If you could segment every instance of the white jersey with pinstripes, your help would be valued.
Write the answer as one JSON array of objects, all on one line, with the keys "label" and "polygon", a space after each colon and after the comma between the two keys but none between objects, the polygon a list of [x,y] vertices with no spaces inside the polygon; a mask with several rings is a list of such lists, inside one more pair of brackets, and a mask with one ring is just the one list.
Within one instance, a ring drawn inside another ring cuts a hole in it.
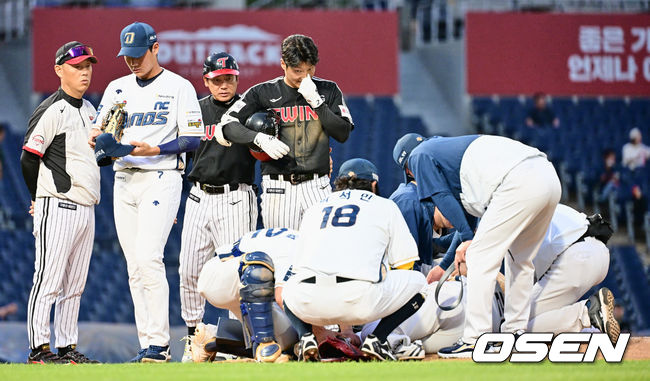
[{"label": "white jersey with pinstripes", "polygon": [[[121,143],[128,144],[132,141],[142,141],[154,146],[169,142],[180,136],[189,136],[200,137],[204,136],[204,128],[200,109],[195,89],[189,81],[168,70],[164,71],[150,83],[141,88],[134,74],[128,75],[112,81],[106,89],[98,109],[95,121],[95,128],[99,128],[105,116],[112,106],[119,103],[127,103],[124,109],[128,114],[128,120]],[[152,170],[179,169],[185,169],[185,153],[178,155],[136,156],[127,155],[115,161],[114,168],[115,172],[127,168],[136,168]]]}]

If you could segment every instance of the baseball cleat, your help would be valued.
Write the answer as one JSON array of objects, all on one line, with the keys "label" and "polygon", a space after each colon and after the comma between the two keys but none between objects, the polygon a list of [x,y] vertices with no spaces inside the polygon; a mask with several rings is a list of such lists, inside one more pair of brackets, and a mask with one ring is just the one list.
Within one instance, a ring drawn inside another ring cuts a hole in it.
[{"label": "baseball cleat", "polygon": [[160,346],[150,345],[147,350],[141,362],[146,363],[160,363],[169,362],[171,358],[169,351],[169,346]]},{"label": "baseball cleat", "polygon": [[475,345],[473,344],[468,344],[459,339],[454,345],[440,349],[437,354],[442,358],[471,358]]},{"label": "baseball cleat", "polygon": [[59,356],[62,360],[67,361],[72,364],[99,364],[99,361],[90,359],[81,353],[76,350],[76,345],[72,344],[64,348],[59,348],[58,353]]},{"label": "baseball cleat", "polygon": [[63,360],[57,355],[50,351],[49,345],[43,345],[38,349],[31,352],[28,357],[27,362],[29,364],[67,364],[70,362],[67,360]]},{"label": "baseball cleat", "polygon": [[266,343],[261,343],[256,347],[255,354],[255,360],[258,362],[275,362],[279,358],[282,353],[281,347],[274,341],[271,341]]},{"label": "baseball cleat", "polygon": [[588,300],[589,305],[588,310],[590,321],[593,327],[597,328],[602,332],[607,334],[613,344],[616,344],[620,334],[620,327],[614,316],[614,302],[615,302],[613,294],[608,288],[604,287],[597,291],[597,293],[591,296]]},{"label": "baseball cleat", "polygon": [[210,342],[214,341],[216,336],[216,325],[200,323],[196,326],[194,334],[190,340],[190,354],[192,362],[201,362],[212,361],[215,356],[216,352],[209,352],[205,350],[205,345]]},{"label": "baseball cleat", "polygon": [[393,353],[388,343],[386,342],[381,342],[374,334],[369,334],[364,341],[361,347],[361,351],[368,355],[372,358],[381,361],[397,361],[396,357]]},{"label": "baseball cleat", "polygon": [[313,333],[310,332],[303,335],[300,340],[299,345],[298,357],[298,361],[313,362],[320,361],[320,355],[318,349],[318,344],[315,337]]},{"label": "baseball cleat", "polygon": [[182,355],[181,363],[189,363],[193,362],[191,345],[193,336],[186,336],[181,339],[181,341],[185,341],[183,356]]},{"label": "baseball cleat", "polygon": [[394,351],[394,354],[398,361],[415,360],[421,360],[425,358],[425,351],[422,344],[421,340],[416,340],[409,343],[408,337],[401,340]]}]

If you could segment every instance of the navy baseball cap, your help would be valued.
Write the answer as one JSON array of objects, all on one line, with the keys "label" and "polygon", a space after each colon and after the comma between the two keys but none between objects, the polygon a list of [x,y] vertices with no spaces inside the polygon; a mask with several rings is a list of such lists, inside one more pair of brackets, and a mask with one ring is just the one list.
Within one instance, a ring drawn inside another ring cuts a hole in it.
[{"label": "navy baseball cap", "polygon": [[396,143],[393,152],[393,158],[396,163],[401,169],[405,169],[408,158],[413,150],[425,139],[422,135],[415,133],[408,133],[399,139]]},{"label": "navy baseball cap", "polygon": [[121,48],[117,56],[117,57],[124,56],[138,58],[144,55],[149,48],[157,41],[157,37],[153,28],[148,24],[140,22],[135,22],[125,27],[122,31],[120,35]]},{"label": "navy baseball cap", "polygon": [[106,158],[117,157],[121,157],[129,155],[135,147],[132,145],[124,145],[117,142],[112,134],[108,133],[103,133],[96,137],[95,142],[95,153],[96,161],[98,162],[102,161]]},{"label": "navy baseball cap", "polygon": [[371,181],[379,181],[378,171],[375,165],[369,161],[364,159],[359,158],[355,158],[346,161],[340,166],[338,177],[354,177]]}]

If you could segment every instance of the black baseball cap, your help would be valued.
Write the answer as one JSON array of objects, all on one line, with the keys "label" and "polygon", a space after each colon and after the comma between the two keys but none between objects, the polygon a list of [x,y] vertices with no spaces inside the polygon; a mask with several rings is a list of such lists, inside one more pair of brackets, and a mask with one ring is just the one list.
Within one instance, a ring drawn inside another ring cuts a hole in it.
[{"label": "black baseball cap", "polygon": [[55,58],[55,65],[62,65],[63,63],[74,64],[78,64],[88,58],[94,65],[98,62],[97,58],[94,56],[93,49],[89,46],[77,41],[70,41],[62,46],[56,51]]}]

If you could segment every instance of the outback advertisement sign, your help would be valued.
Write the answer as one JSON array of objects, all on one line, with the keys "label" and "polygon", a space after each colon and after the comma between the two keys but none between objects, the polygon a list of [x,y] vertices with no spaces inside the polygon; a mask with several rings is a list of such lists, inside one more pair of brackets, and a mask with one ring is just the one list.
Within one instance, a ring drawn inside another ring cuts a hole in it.
[{"label": "outback advertisement sign", "polygon": [[202,80],[202,63],[209,53],[224,51],[234,56],[240,67],[240,93],[255,84],[282,75],[280,64],[282,40],[288,35],[298,33],[311,36],[318,46],[320,59],[315,75],[336,81],[346,95],[374,94],[379,95],[392,95],[398,93],[398,30],[396,14],[392,12],[320,11],[271,11],[237,12],[205,10],[125,9],[34,9],[33,14],[33,48],[34,92],[54,92],[60,82],[52,70],[55,50],[66,42],[76,40],[91,45],[99,61],[94,67],[90,93],[102,93],[109,81],[130,73],[122,57],[116,57],[120,47],[119,35],[123,27],[135,21],[146,22],[155,29],[160,46],[158,58],[162,66],[190,80],[201,95],[207,93]]}]

